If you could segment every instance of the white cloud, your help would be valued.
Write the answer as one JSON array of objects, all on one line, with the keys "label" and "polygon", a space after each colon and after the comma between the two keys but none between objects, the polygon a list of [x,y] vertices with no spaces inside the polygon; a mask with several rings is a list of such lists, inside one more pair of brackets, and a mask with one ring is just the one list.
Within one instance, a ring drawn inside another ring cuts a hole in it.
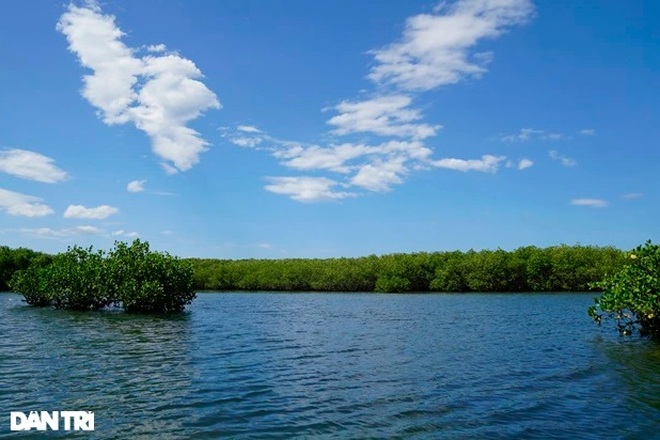
[{"label": "white cloud", "polygon": [[[262,133],[257,135],[268,141],[270,153],[288,168],[309,171],[330,171],[342,174],[355,174],[348,178],[348,182],[344,186],[356,185],[371,191],[382,192],[389,190],[392,184],[402,183],[404,178],[408,171],[405,165],[407,161],[415,162],[417,167],[424,167],[432,154],[432,150],[424,145],[423,141],[416,140],[408,141],[392,140],[376,145],[346,143],[324,147],[317,145],[304,145],[300,143],[277,139]],[[305,179],[294,183],[298,186],[308,186],[311,182]],[[319,197],[327,200],[338,198],[334,192],[332,197]],[[229,138],[233,136],[229,130],[225,130],[225,136]],[[293,182],[287,180],[285,185],[289,185]],[[337,192],[342,197],[345,192]]]},{"label": "white cloud", "polygon": [[104,219],[120,211],[114,207],[106,205],[102,205],[92,208],[87,208],[81,205],[69,205],[64,214],[64,218],[93,219],[98,219],[96,220]]},{"label": "white cloud", "polygon": [[67,177],[67,173],[55,166],[53,158],[31,151],[19,149],[7,149],[0,151],[0,171],[20,178],[47,183],[54,183],[64,181]]},{"label": "white cloud", "polygon": [[173,175],[178,173],[179,171],[177,168],[167,163],[163,162],[161,162],[160,165],[167,175]]},{"label": "white cloud", "polygon": [[61,231],[56,230],[49,228],[43,227],[41,228],[22,228],[18,230],[20,233],[39,236],[44,237],[62,237],[68,235]]},{"label": "white cloud", "polygon": [[145,189],[144,184],[145,184],[147,180],[134,180],[130,182],[129,182],[127,186],[127,191],[132,193],[143,192]]},{"label": "white cloud", "polygon": [[75,233],[86,234],[99,234],[103,233],[103,230],[99,228],[93,226],[87,225],[83,225],[67,229],[67,231],[71,231]]},{"label": "white cloud", "polygon": [[254,148],[267,141],[278,145],[279,141],[269,136],[256,127],[249,125],[239,125],[235,127],[220,127],[221,136],[226,139],[231,143],[238,146],[246,148]]},{"label": "white cloud", "polygon": [[167,50],[166,45],[162,44],[157,44],[159,45],[150,45],[146,48],[148,52],[156,53],[161,52],[163,52]]},{"label": "white cloud", "polygon": [[112,232],[111,231],[111,236],[116,237],[136,238],[140,235],[136,232],[130,232],[123,230],[117,230]]},{"label": "white cloud", "polygon": [[560,162],[563,166],[568,167],[574,167],[577,165],[577,161],[569,157],[565,156],[561,154],[555,150],[551,150],[550,152],[549,150],[549,155],[552,159]]},{"label": "white cloud", "polygon": [[511,26],[526,22],[533,15],[533,4],[527,0],[460,0],[453,3],[441,2],[433,14],[420,14],[407,19],[401,41],[395,43],[373,52],[376,62],[368,76],[373,82],[392,84],[402,89],[422,91],[458,82],[465,78],[478,77],[486,71],[486,65],[493,56],[489,53],[478,53],[473,49],[481,39],[498,37]]},{"label": "white cloud", "polygon": [[248,133],[261,133],[261,130],[254,126],[244,125],[239,125],[237,128],[238,131],[240,131]]},{"label": "white cloud", "polygon": [[511,143],[516,142],[527,142],[531,140],[541,140],[545,141],[550,140],[556,140],[567,139],[563,134],[541,130],[529,128],[522,128],[518,133],[514,134],[505,135],[501,137],[502,141]]},{"label": "white cloud", "polygon": [[643,197],[643,194],[641,193],[628,193],[623,195],[620,197],[627,200],[629,200],[637,199]]},{"label": "white cloud", "polygon": [[[331,107],[335,114],[327,122],[333,136],[361,135],[359,142],[338,142],[325,145],[286,141],[272,137],[251,125],[241,125],[232,129],[221,128],[222,136],[236,145],[268,152],[287,168],[308,172],[335,173],[341,175],[341,180],[307,176],[271,178],[267,190],[300,201],[334,200],[360,195],[366,191],[384,192],[403,182],[410,172],[436,167],[467,171],[471,170],[496,173],[506,157],[486,154],[479,159],[468,160],[449,158],[433,160],[433,150],[423,141],[437,135],[442,126],[426,123],[421,110],[412,106],[416,93],[479,76],[486,71],[485,66],[492,58],[492,54],[475,52],[476,45],[486,38],[495,38],[512,26],[526,21],[534,14],[531,0],[459,0],[451,3],[443,2],[430,14],[421,14],[408,19],[401,40],[373,52],[375,63],[368,76],[376,85],[370,97],[343,101]],[[535,136],[550,140],[564,138],[560,134],[524,128],[519,134],[509,136],[511,140],[523,141]],[[506,166],[524,169],[534,165],[531,160],[524,159]]]},{"label": "white cloud", "polygon": [[93,226],[85,225],[72,228],[54,229],[45,227],[41,228],[22,228],[18,231],[25,234],[47,238],[58,238],[82,235],[99,235],[104,233],[103,230]]},{"label": "white cloud", "polygon": [[544,139],[553,140],[557,140],[564,139],[564,135],[563,135],[559,133],[548,133],[542,138]]},{"label": "white cloud", "polygon": [[377,153],[384,154],[393,154],[401,155],[409,159],[412,159],[420,161],[426,161],[429,159],[433,152],[430,148],[426,147],[421,141],[397,141],[393,140],[384,143],[374,148]]},{"label": "white cloud", "polygon": [[[336,184],[348,188],[354,186],[374,192],[386,192],[394,185],[403,183],[410,170],[427,169],[432,166],[456,169],[464,171],[474,170],[494,173],[506,158],[502,156],[485,155],[478,160],[444,159],[435,161],[431,158],[433,151],[420,140],[391,140],[375,145],[346,143],[324,147],[317,145],[305,145],[301,143],[277,139],[263,133],[257,135],[270,145],[266,149],[285,166],[292,169],[308,171],[328,171],[345,175],[345,179],[342,183],[323,177],[279,177],[270,179],[271,184],[265,187],[270,192],[287,195],[297,201],[312,201],[331,200],[360,195],[360,193],[331,190]],[[532,162],[524,158],[519,165],[520,169],[531,166]],[[223,136],[231,139],[234,135],[230,129],[225,127]]]},{"label": "white cloud", "polygon": [[256,136],[233,136],[228,138],[230,142],[238,146],[246,148],[253,148],[257,146],[263,142],[263,138]]},{"label": "white cloud", "polygon": [[412,102],[412,98],[405,95],[390,95],[357,102],[343,101],[333,108],[340,113],[326,122],[330,125],[335,126],[333,133],[340,135],[344,135],[352,133],[367,132],[382,136],[409,137],[415,139],[422,139],[436,135],[441,126],[437,125],[432,126],[424,123],[412,123],[422,118],[420,111],[409,107]]},{"label": "white cloud", "polygon": [[602,199],[586,198],[580,198],[571,200],[570,204],[576,206],[583,206],[595,208],[603,208],[608,206],[608,202]]},{"label": "white cloud", "polygon": [[275,157],[289,157],[283,163],[286,167],[303,170],[321,170],[325,169],[341,173],[345,173],[350,171],[351,167],[347,166],[346,162],[374,152],[374,148],[359,144],[353,144],[348,143],[340,145],[336,145],[328,147],[312,146],[305,148],[301,147],[288,149],[281,153],[276,152]]},{"label": "white cloud", "polygon": [[498,171],[500,163],[507,158],[503,156],[483,155],[481,159],[466,160],[462,159],[448,158],[432,161],[432,164],[437,167],[452,169],[464,172],[471,171],[477,171],[494,173]]},{"label": "white cloud", "polygon": [[579,133],[584,136],[594,136],[596,133],[595,129],[582,129]]},{"label": "white cloud", "polygon": [[[71,4],[58,22],[57,29],[67,36],[69,50],[77,55],[81,64],[92,70],[93,74],[84,76],[83,96],[98,109],[103,121],[108,124],[121,124],[132,122],[137,128],[146,132],[151,139],[153,151],[162,159],[165,170],[170,173],[187,170],[199,162],[199,157],[209,144],[195,131],[185,125],[209,108],[221,108],[216,95],[198,80],[203,75],[193,62],[174,54],[158,56],[152,54],[140,58],[135,55],[136,51],[124,45],[121,40],[123,33],[116,25],[114,16],[104,15],[98,5],[93,1],[80,8]],[[151,52],[160,52],[161,45],[156,45]]]},{"label": "white cloud", "polygon": [[537,130],[529,128],[522,128],[519,133],[515,134],[504,135],[501,139],[506,142],[525,142],[529,140],[532,136],[541,134],[544,132],[541,130]]},{"label": "white cloud", "polygon": [[377,160],[362,166],[356,175],[351,179],[351,183],[374,192],[384,192],[390,190],[392,185],[403,183],[403,178],[408,171],[404,164],[407,158],[400,156],[387,160]]},{"label": "white cloud", "polygon": [[42,199],[37,197],[2,189],[0,189],[0,209],[6,211],[9,215],[29,217],[43,217],[54,213],[54,211],[48,206],[42,203]]},{"label": "white cloud", "polygon": [[342,199],[348,197],[354,196],[354,193],[337,191],[331,189],[339,184],[329,178],[321,177],[298,176],[296,177],[272,177],[268,179],[271,183],[265,186],[265,190],[275,193],[289,196],[291,199],[302,202],[313,202]]},{"label": "white cloud", "polygon": [[137,128],[144,130],[151,137],[153,151],[159,156],[169,162],[179,171],[186,171],[199,162],[199,155],[206,150],[207,142],[200,137],[199,133],[184,124],[200,116],[203,111],[210,108],[221,108],[216,96],[202,83],[194,79],[203,76],[192,62],[175,55],[169,55],[161,57],[145,57],[144,75],[149,78],[139,92],[137,100],[139,105],[128,109]]}]

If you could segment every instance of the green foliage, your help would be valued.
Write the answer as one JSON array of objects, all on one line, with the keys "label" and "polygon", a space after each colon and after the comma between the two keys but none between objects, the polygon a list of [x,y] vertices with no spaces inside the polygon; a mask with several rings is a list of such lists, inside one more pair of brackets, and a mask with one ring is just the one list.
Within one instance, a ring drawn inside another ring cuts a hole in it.
[{"label": "green foliage", "polygon": [[660,246],[652,244],[649,240],[643,245],[636,248],[629,254],[628,262],[622,269],[605,277],[602,281],[593,283],[592,287],[603,290],[603,295],[595,300],[596,305],[589,308],[588,313],[599,325],[603,318],[614,319],[621,334],[630,334],[636,329],[643,335],[647,335],[653,338],[660,338]]},{"label": "green foliage", "polygon": [[13,289],[23,293],[29,303],[87,310],[119,304],[130,311],[173,311],[183,309],[194,297],[193,289],[219,290],[413,292],[464,292],[587,291],[590,283],[602,280],[605,275],[621,269],[626,261],[626,254],[612,247],[574,246],[563,245],[544,248],[529,246],[510,251],[494,250],[398,254],[352,258],[313,259],[243,260],[191,259],[184,261],[149,251],[148,244],[138,241],[130,245],[118,243],[112,251],[105,253],[75,247],[69,250],[70,255],[53,257],[58,262],[52,267],[48,266],[52,257],[24,249],[10,250],[7,258],[5,248],[0,247],[0,277],[10,278],[12,273],[31,265],[31,269],[16,277]]},{"label": "green foliage", "polygon": [[378,272],[375,287],[375,291],[388,293],[395,292],[427,291],[434,272],[430,254],[424,253],[416,253],[414,254],[399,254],[387,255],[380,258]]},{"label": "green foliage", "polygon": [[0,291],[9,291],[9,281],[17,271],[26,269],[32,265],[44,266],[50,263],[52,259],[51,256],[24,248],[12,249],[6,246],[0,246]]},{"label": "green foliage", "polygon": [[175,312],[182,311],[195,297],[193,286],[193,269],[189,263],[180,261],[166,253],[150,252],[148,243],[136,240],[129,246],[118,241],[106,260],[108,266],[106,274],[108,278],[108,290],[115,303],[120,303],[125,310],[139,312]]},{"label": "green foliage", "polygon": [[15,274],[10,283],[13,290],[22,294],[28,304],[39,306],[52,306],[56,308],[76,310],[96,310],[113,305],[122,307],[128,312],[174,312],[183,310],[195,297],[193,286],[193,271],[191,265],[167,254],[150,251],[148,243],[136,240],[130,245],[116,241],[114,249],[107,253],[74,246],[53,258],[52,263],[46,266],[34,265]]},{"label": "green foliage", "polygon": [[386,293],[403,292],[407,292],[411,291],[411,282],[406,277],[395,275],[382,275],[377,279],[375,287],[375,291],[380,292]]},{"label": "green foliage", "polygon": [[510,252],[499,249],[495,250],[399,254],[353,258],[257,260],[229,260],[195,259],[189,260],[195,269],[194,280],[195,288],[212,290],[321,291],[412,292],[470,292],[587,291],[590,283],[602,279],[605,274],[621,268],[625,260],[624,253],[611,247],[573,246],[561,245],[542,249],[530,246]]},{"label": "green foliage", "polygon": [[10,282],[10,287],[14,290],[23,294],[27,303],[36,306],[43,306],[52,305],[57,308],[80,310],[95,310],[110,305],[105,291],[103,273],[103,252],[92,252],[92,248],[86,249],[75,246],[65,253],[59,254],[53,258],[51,264],[44,266],[34,265],[25,270],[17,272]]},{"label": "green foliage", "polygon": [[430,290],[441,292],[464,292],[469,290],[466,279],[466,275],[468,268],[466,264],[470,256],[457,251],[444,254],[440,264],[438,264],[434,272],[434,277],[430,283]]}]

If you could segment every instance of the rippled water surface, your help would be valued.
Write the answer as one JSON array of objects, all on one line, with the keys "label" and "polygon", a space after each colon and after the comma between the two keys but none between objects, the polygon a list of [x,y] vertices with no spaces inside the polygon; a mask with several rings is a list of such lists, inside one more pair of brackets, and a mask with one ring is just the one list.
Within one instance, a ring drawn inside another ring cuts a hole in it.
[{"label": "rippled water surface", "polygon": [[[595,327],[584,313],[593,295],[575,294],[444,294],[420,295],[233,293],[200,294],[187,313],[174,317],[135,316],[118,312],[78,313],[26,307],[18,295],[0,294],[0,437],[9,435],[9,412],[37,410],[94,410],[96,431],[81,437],[123,438],[407,438],[660,438],[660,344],[636,338],[621,338],[611,329]],[[23,439],[26,433],[13,433]]]}]

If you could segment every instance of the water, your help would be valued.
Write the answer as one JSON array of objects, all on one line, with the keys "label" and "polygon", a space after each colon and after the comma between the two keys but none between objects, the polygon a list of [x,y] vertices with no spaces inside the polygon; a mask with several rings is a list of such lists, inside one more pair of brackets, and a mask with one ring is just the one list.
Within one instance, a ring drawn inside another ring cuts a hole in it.
[{"label": "water", "polygon": [[[425,295],[227,293],[201,294],[186,313],[175,317],[130,315],[117,312],[81,313],[31,308],[22,304],[18,295],[0,294],[0,437],[9,436],[9,412],[37,410],[94,410],[96,431],[79,435],[88,438],[237,438],[241,439],[318,438],[445,438],[449,439],[494,438],[660,438],[660,344],[637,338],[619,337],[612,328],[597,328],[585,314],[593,295],[575,294],[431,294]],[[29,438],[25,433],[13,433],[16,437]]]}]

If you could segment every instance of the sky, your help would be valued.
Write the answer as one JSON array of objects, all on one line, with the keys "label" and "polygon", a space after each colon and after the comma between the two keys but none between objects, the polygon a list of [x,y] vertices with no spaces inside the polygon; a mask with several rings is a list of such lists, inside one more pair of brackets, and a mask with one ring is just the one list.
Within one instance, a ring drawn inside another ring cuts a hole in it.
[{"label": "sky", "polygon": [[380,254],[583,244],[631,249],[649,239],[659,241],[660,193],[660,3],[655,0],[543,0],[369,1],[247,0],[171,0],[50,2],[25,0],[3,4],[0,24],[0,244],[55,253],[75,244],[107,249],[116,241],[148,240],[153,248],[183,257],[234,258],[346,257]]}]

